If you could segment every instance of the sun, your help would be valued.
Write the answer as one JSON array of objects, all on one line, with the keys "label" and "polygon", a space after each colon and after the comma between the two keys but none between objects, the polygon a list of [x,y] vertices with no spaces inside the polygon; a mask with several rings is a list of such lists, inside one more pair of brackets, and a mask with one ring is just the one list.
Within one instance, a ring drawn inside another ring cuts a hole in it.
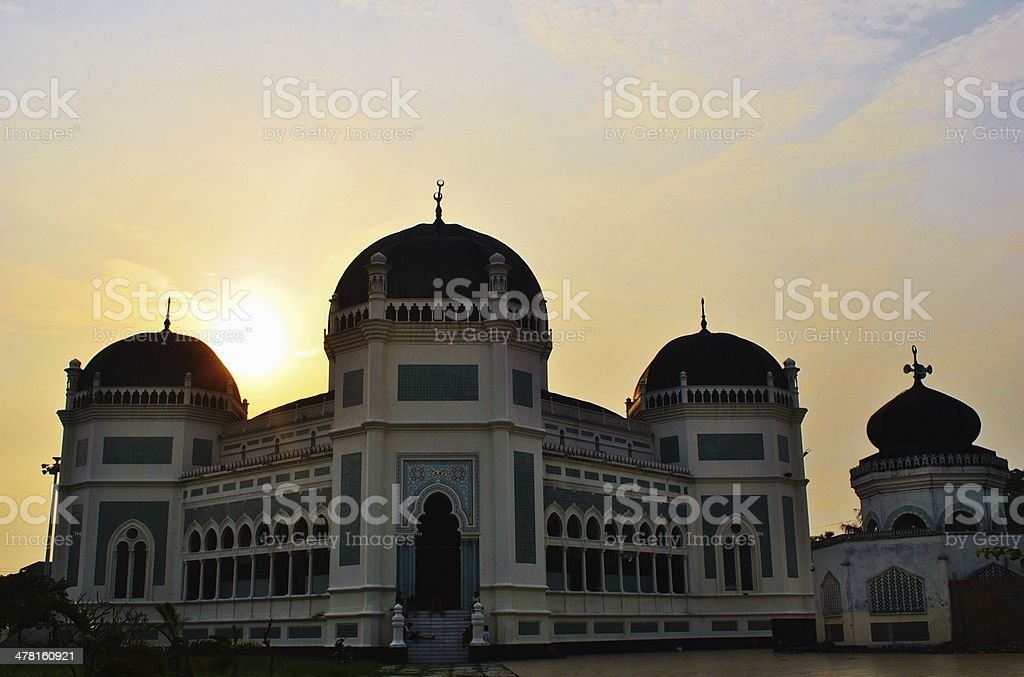
[{"label": "sun", "polygon": [[245,300],[246,318],[233,318],[217,321],[217,339],[212,346],[232,374],[237,378],[265,378],[277,370],[283,362],[287,352],[288,340],[281,316],[266,299],[251,293]]}]

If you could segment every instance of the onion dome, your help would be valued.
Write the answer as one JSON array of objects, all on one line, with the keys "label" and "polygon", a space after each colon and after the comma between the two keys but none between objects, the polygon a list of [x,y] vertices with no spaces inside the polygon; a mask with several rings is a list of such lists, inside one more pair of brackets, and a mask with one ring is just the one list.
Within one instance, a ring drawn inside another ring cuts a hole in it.
[{"label": "onion dome", "polygon": [[772,374],[773,385],[782,388],[787,388],[787,378],[777,360],[764,348],[746,339],[727,333],[712,332],[707,329],[707,321],[702,300],[701,330],[696,333],[679,337],[669,342],[659,351],[641,376],[636,391],[638,398],[640,391],[640,385],[645,383],[648,391],[678,387],[681,382],[681,372],[686,372],[686,385],[729,386],[767,386],[768,372]]},{"label": "onion dome", "polygon": [[332,308],[341,309],[367,303],[369,295],[368,267],[373,256],[382,254],[389,267],[387,279],[387,297],[399,299],[431,299],[451,281],[460,278],[468,282],[456,292],[468,297],[475,291],[489,284],[488,266],[493,263],[492,256],[499,253],[507,267],[507,292],[523,294],[529,302],[541,293],[540,285],[528,265],[512,248],[497,239],[458,224],[444,222],[441,217],[441,187],[444,181],[438,181],[438,190],[434,197],[437,204],[434,223],[422,223],[384,237],[371,244],[352,260],[340,278],[332,298]]},{"label": "onion dome", "polygon": [[96,385],[103,386],[147,387],[151,386],[182,387],[186,381],[186,375],[191,374],[191,387],[229,394],[235,401],[240,401],[238,389],[231,374],[213,350],[202,341],[190,336],[170,331],[170,321],[166,318],[162,332],[144,332],[120,340],[104,348],[89,361],[78,380],[79,388],[84,390]]},{"label": "onion dome", "polygon": [[981,421],[977,412],[964,402],[924,385],[923,381],[932,371],[932,367],[918,364],[916,345],[913,349],[914,361],[912,365],[905,365],[904,372],[913,374],[914,382],[912,387],[893,398],[872,415],[867,424],[867,434],[871,442],[879,451],[879,456],[900,456],[934,452],[974,451],[995,453],[973,445],[981,431]]}]

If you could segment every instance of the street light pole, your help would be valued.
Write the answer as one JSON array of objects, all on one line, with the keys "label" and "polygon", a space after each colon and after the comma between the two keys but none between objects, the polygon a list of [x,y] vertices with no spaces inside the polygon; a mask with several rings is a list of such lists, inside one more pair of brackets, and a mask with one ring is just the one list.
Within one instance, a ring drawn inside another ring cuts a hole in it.
[{"label": "street light pole", "polygon": [[44,569],[46,577],[51,577],[52,571],[52,546],[54,530],[54,518],[56,502],[57,486],[58,477],[61,469],[60,457],[53,457],[53,464],[41,464],[42,475],[51,475],[53,479],[51,490],[51,497],[48,524],[48,529],[47,538],[45,546],[45,565]]}]

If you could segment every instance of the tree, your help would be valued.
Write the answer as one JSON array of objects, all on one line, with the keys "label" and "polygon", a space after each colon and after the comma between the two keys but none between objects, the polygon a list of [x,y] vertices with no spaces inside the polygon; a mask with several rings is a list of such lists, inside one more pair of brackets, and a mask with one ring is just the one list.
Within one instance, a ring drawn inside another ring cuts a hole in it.
[{"label": "tree", "polygon": [[57,613],[69,602],[66,591],[68,586],[64,580],[56,581],[44,575],[26,572],[21,572],[0,577],[0,599],[3,603],[0,607],[0,631],[17,635],[20,642],[24,630],[37,627],[49,627],[53,625]]},{"label": "tree", "polygon": [[[132,607],[116,606],[106,602],[87,602],[80,598],[76,601],[67,600],[63,603],[53,627],[49,644],[55,647],[82,647],[84,657],[83,669],[86,676],[129,677],[152,671],[155,660],[158,656],[157,650],[145,640],[150,626],[144,613]],[[72,674],[78,674],[73,667]]]},{"label": "tree", "polygon": [[[1024,550],[1018,547],[997,546],[979,548],[976,552],[976,556],[994,560],[1004,558],[1017,562],[1024,568]],[[1006,488],[1007,506],[1011,505],[1015,499],[1024,496],[1024,469],[1014,469],[1009,472],[1011,476]],[[1014,520],[1012,516],[1008,515],[1007,530],[1012,533],[1024,533],[1024,524],[1020,524]],[[1014,512],[1007,510],[1008,514]]]},{"label": "tree", "polygon": [[175,677],[192,677],[191,660],[193,641],[186,638],[184,632],[184,619],[175,606],[167,601],[156,608],[157,612],[161,618],[161,622],[153,627],[164,637],[168,644],[164,651],[171,661],[174,668]]}]

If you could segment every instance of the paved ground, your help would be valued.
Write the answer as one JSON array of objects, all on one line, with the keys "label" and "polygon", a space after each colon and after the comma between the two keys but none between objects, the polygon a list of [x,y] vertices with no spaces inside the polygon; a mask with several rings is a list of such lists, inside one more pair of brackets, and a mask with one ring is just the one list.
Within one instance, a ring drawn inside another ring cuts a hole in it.
[{"label": "paved ground", "polygon": [[499,664],[491,663],[487,664],[477,664],[446,666],[402,665],[385,666],[378,670],[375,677],[516,677],[516,674]]}]

